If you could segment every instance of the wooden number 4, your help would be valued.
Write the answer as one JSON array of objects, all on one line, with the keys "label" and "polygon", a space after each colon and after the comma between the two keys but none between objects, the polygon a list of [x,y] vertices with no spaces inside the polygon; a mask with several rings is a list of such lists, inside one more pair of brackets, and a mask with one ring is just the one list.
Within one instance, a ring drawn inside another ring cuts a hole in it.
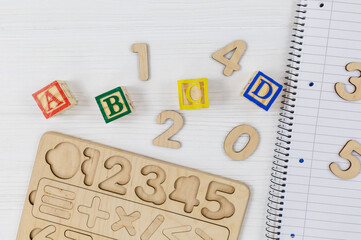
[{"label": "wooden number 4", "polygon": [[348,160],[350,165],[346,170],[341,170],[337,164],[333,162],[334,163],[331,163],[329,167],[333,174],[340,178],[345,179],[351,179],[355,177],[359,174],[360,170],[360,164],[359,160],[351,153],[354,151],[361,155],[361,145],[355,141],[351,140],[349,141],[348,141],[340,152],[339,155],[343,158]]},{"label": "wooden number 4", "polygon": [[[241,68],[240,67],[238,63],[239,61],[246,49],[246,43],[240,40],[237,40],[228,45],[212,54],[213,59],[214,59],[220,62],[225,65],[225,67],[224,72],[223,70],[224,75],[229,76],[234,72],[232,71],[237,71]],[[234,50],[234,52],[231,58],[229,59],[225,57],[225,55]]]},{"label": "wooden number 4", "polygon": [[190,213],[192,212],[194,207],[199,205],[200,203],[198,199],[195,197],[197,197],[198,189],[199,191],[200,182],[199,178],[195,176],[191,176],[189,177],[181,177],[176,180],[175,185],[175,190],[170,194],[169,198],[172,200],[180,202],[185,204],[184,209],[185,212]]}]

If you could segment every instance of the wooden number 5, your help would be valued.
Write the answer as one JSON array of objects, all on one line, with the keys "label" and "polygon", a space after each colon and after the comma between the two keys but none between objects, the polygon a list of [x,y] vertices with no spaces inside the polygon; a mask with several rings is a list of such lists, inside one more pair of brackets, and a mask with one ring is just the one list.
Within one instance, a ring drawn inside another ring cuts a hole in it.
[{"label": "wooden number 5", "polygon": [[[358,77],[351,77],[349,80],[350,83],[354,85],[355,89],[353,93],[350,93],[345,90],[345,86],[344,84],[339,82],[335,84],[335,90],[338,95],[343,99],[349,101],[356,101],[361,99],[361,75]],[[346,65],[346,70],[349,71],[353,71],[357,70],[361,73],[361,63],[357,62],[352,62]]]},{"label": "wooden number 5", "polygon": [[158,115],[157,120],[156,120],[158,124],[163,124],[166,120],[171,119],[173,120],[174,124],[166,131],[157,137],[153,140],[153,144],[159,146],[171,148],[179,148],[181,147],[181,143],[177,141],[171,140],[169,139],[173,136],[183,127],[184,121],[184,120],[181,114],[175,111],[164,111]]},{"label": "wooden number 5", "polygon": [[235,193],[235,188],[232,186],[217,182],[213,181],[209,184],[208,190],[206,196],[206,200],[210,201],[214,201],[218,202],[220,206],[218,210],[219,211],[214,212],[210,210],[207,208],[203,208],[201,211],[202,215],[203,215],[208,218],[214,220],[218,220],[230,217],[234,214],[235,210],[235,206],[224,197],[217,194],[218,190],[220,192],[231,194]]},{"label": "wooden number 5", "polygon": [[[259,136],[256,130],[252,127],[248,125],[242,125],[235,127],[227,136],[224,143],[224,149],[227,155],[234,160],[243,160],[249,157],[256,149],[258,145],[259,141]],[[242,134],[248,134],[249,136],[249,141],[245,147],[240,151],[239,152],[235,152],[233,148],[235,142]]]},{"label": "wooden number 5", "polygon": [[354,151],[361,155],[361,145],[355,141],[351,140],[349,141],[348,141],[340,152],[339,155],[343,158],[348,160],[350,164],[349,168],[345,170],[341,170],[335,162],[331,163],[329,167],[333,174],[340,178],[347,179],[351,179],[355,177],[359,174],[360,170],[360,163],[357,157],[353,156],[352,153]]},{"label": "wooden number 5", "polygon": [[[240,67],[238,64],[239,61],[246,49],[246,43],[240,40],[237,40],[217,51],[212,55],[213,58],[218,61],[225,65],[224,74],[224,75],[229,76],[234,72],[232,71],[236,71],[240,69]],[[234,50],[234,52],[231,58],[229,59],[225,57],[225,55]]]}]

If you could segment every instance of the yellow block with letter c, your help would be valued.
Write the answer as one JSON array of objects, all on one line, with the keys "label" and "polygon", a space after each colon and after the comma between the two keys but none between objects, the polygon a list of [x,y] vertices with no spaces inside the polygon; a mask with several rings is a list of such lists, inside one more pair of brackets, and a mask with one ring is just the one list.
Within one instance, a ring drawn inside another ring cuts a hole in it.
[{"label": "yellow block with letter c", "polygon": [[209,106],[208,95],[207,78],[201,78],[201,79],[179,80],[178,82],[179,104],[180,110],[194,109],[203,108],[208,108]]}]

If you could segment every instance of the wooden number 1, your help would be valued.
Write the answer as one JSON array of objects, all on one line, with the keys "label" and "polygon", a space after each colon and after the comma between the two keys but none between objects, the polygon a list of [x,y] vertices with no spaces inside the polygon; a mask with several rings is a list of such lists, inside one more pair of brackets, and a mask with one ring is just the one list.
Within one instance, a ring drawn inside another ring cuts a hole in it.
[{"label": "wooden number 1", "polygon": [[132,50],[134,53],[138,53],[139,57],[139,61],[140,77],[141,80],[148,80],[149,76],[148,63],[148,47],[146,43],[136,43],[132,45]]},{"label": "wooden number 1", "polygon": [[157,120],[156,120],[158,124],[162,124],[168,119],[172,119],[174,123],[168,130],[163,133],[153,140],[153,144],[159,146],[171,148],[179,148],[181,147],[181,143],[177,141],[171,140],[169,139],[173,136],[183,127],[184,121],[184,120],[181,114],[175,111],[173,111],[167,110],[169,111],[164,111],[158,115]]},{"label": "wooden number 1", "polygon": [[[345,86],[344,84],[339,82],[335,84],[335,90],[338,95],[343,99],[349,101],[356,101],[361,99],[361,76],[357,77],[351,77],[349,80],[350,83],[354,85],[355,89],[353,93],[350,93],[345,90]],[[353,71],[358,70],[361,74],[361,63],[357,62],[352,62],[346,65],[346,70],[349,71]]]},{"label": "wooden number 1", "polygon": [[[240,69],[240,67],[238,63],[239,61],[246,49],[246,43],[240,40],[237,40],[217,51],[212,55],[213,59],[214,59],[220,62],[225,65],[224,74],[224,75],[229,76],[234,72],[232,71],[236,71]],[[225,55],[234,50],[234,52],[231,58],[229,59],[225,57]]]},{"label": "wooden number 1", "polygon": [[[234,160],[243,160],[249,157],[256,149],[258,145],[259,141],[259,136],[256,130],[252,127],[248,125],[242,125],[235,127],[227,136],[224,143],[224,149],[227,155]],[[233,148],[234,144],[239,137],[244,134],[248,134],[249,136],[249,141],[245,147],[240,151],[239,152],[235,152]]]},{"label": "wooden number 1", "polygon": [[333,174],[340,178],[345,179],[351,179],[355,177],[359,174],[360,170],[360,164],[359,160],[351,153],[354,151],[361,155],[361,145],[355,141],[351,140],[349,141],[348,141],[340,152],[339,155],[343,158],[348,160],[350,165],[348,169],[344,170],[341,170],[335,162],[331,163],[329,167]]}]

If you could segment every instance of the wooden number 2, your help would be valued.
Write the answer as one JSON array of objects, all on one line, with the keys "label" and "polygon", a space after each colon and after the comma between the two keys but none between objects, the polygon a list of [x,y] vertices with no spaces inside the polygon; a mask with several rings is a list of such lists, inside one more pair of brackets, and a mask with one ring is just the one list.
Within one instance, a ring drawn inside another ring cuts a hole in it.
[{"label": "wooden number 2", "polygon": [[176,134],[183,126],[184,124],[184,120],[181,114],[175,111],[171,111],[167,110],[169,111],[164,111],[158,115],[157,119],[156,120],[158,124],[164,124],[165,120],[172,119],[174,123],[173,124],[169,129],[157,137],[153,140],[153,144],[159,146],[171,148],[179,148],[181,147],[181,143],[177,141],[169,139]]},{"label": "wooden number 2", "polygon": [[111,169],[117,165],[121,166],[121,170],[117,172],[117,173],[105,180],[99,184],[99,188],[103,190],[115,193],[122,195],[126,194],[126,188],[121,185],[123,185],[127,184],[130,180],[131,176],[130,175],[132,166],[128,159],[118,156],[114,156],[107,159],[104,164],[105,168],[110,169]]},{"label": "wooden number 2", "polygon": [[[220,62],[225,65],[224,74],[224,75],[229,76],[234,72],[232,71],[236,71],[240,69],[240,67],[238,64],[239,61],[246,49],[246,43],[240,40],[237,40],[217,51],[212,55],[213,59],[214,59]],[[231,58],[229,59],[225,57],[225,55],[234,50],[234,52]]]},{"label": "wooden number 2", "polygon": [[[338,95],[343,99],[349,101],[356,101],[361,99],[361,75],[358,77],[351,77],[349,80],[350,83],[354,85],[355,89],[353,93],[350,93],[346,91],[345,86],[344,84],[339,82],[335,84],[335,90]],[[352,62],[346,65],[346,70],[349,71],[353,71],[358,70],[361,74],[361,63],[357,62]]]},{"label": "wooden number 2", "polygon": [[[259,141],[259,136],[256,130],[252,127],[248,125],[241,125],[236,127],[227,135],[227,136],[224,143],[224,149],[226,153],[231,159],[236,160],[243,160],[249,157],[256,149],[258,145]],[[239,152],[235,152],[233,148],[235,141],[243,134],[248,134],[249,136],[249,141],[245,147],[240,151]]]},{"label": "wooden number 2", "polygon": [[348,141],[340,152],[339,155],[343,158],[348,160],[350,165],[348,169],[344,170],[341,170],[337,164],[335,162],[331,163],[329,167],[333,174],[340,178],[345,179],[351,179],[355,177],[359,174],[360,170],[360,163],[357,157],[353,156],[352,153],[354,151],[361,155],[361,145],[355,141],[351,140],[349,141]]},{"label": "wooden number 2", "polygon": [[164,190],[162,186],[161,185],[165,180],[166,179],[166,175],[165,171],[161,168],[157,166],[152,165],[148,165],[148,166],[143,167],[141,171],[142,175],[147,175],[151,173],[152,173],[156,174],[157,178],[147,180],[147,185],[148,185],[154,189],[154,193],[152,194],[147,194],[142,187],[139,186],[135,188],[135,192],[138,197],[144,201],[149,202],[151,202],[157,205],[159,205],[163,204],[166,200],[166,195]]},{"label": "wooden number 2", "polygon": [[211,201],[215,201],[219,203],[220,207],[219,207],[218,211],[214,212],[210,210],[207,208],[203,208],[201,211],[202,215],[203,215],[208,218],[214,220],[218,220],[230,217],[234,214],[235,210],[235,206],[224,197],[217,194],[217,192],[221,192],[229,194],[233,194],[235,192],[235,188],[232,186],[221,183],[214,181],[212,181],[209,185],[208,190],[206,196],[206,200]]},{"label": "wooden number 2", "polygon": [[132,50],[134,53],[138,53],[139,57],[139,61],[140,77],[141,80],[148,80],[149,76],[148,63],[148,47],[146,43],[136,43],[132,45]]}]

